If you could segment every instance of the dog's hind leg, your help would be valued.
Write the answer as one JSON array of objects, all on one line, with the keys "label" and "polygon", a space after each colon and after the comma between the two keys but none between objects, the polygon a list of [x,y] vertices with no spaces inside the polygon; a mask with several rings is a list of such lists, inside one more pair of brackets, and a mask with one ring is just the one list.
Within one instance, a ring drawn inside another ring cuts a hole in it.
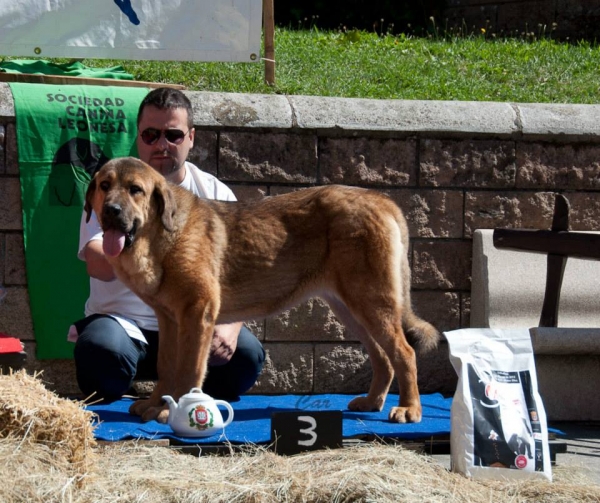
[{"label": "dog's hind leg", "polygon": [[[402,423],[407,422],[420,422],[422,411],[417,383],[416,353],[408,342],[403,329],[404,311],[410,309],[410,272],[406,270],[408,246],[407,230],[402,222],[384,215],[379,219],[374,218],[365,225],[365,238],[352,247],[346,244],[344,252],[331,258],[331,268],[335,271],[330,277],[330,283],[338,296],[364,331],[362,337],[366,347],[373,359],[374,371],[376,365],[381,367],[385,355],[394,371],[399,385],[400,399],[399,406],[392,409],[389,416],[390,421]],[[388,390],[381,389],[381,383],[375,381],[371,388],[373,393],[352,402],[352,407],[363,409],[376,405]],[[354,264],[351,268],[342,266],[349,263]]]},{"label": "dog's hind leg", "polygon": [[[397,377],[400,395],[400,405],[391,409],[389,416],[390,421],[399,423],[412,422],[420,422],[422,411],[417,383],[417,368],[415,351],[408,343],[401,326],[402,315],[399,309],[388,309],[382,307],[383,299],[371,301],[365,301],[363,309],[378,314],[367,317],[361,317],[360,322],[365,328],[365,345],[371,356],[377,355],[372,364],[379,364],[385,358],[388,367],[392,368]],[[375,373],[369,396],[356,398],[351,404],[354,410],[366,410],[371,403],[381,400],[377,394],[372,395],[373,392],[377,393],[378,384],[375,380]],[[389,387],[389,382],[383,395],[383,399]]]},{"label": "dog's hind leg", "polygon": [[348,405],[349,409],[355,411],[380,411],[383,407],[390,386],[393,378],[393,369],[387,356],[381,347],[370,337],[365,329],[356,319],[343,302],[336,298],[331,296],[323,296],[338,319],[345,327],[348,332],[356,336],[363,344],[370,358],[373,373],[369,391],[367,396],[355,397]]}]

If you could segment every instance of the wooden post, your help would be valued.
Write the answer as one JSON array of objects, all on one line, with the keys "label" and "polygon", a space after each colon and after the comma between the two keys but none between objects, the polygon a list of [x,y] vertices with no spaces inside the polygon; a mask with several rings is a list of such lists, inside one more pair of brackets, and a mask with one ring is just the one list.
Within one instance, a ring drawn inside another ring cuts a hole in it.
[{"label": "wooden post", "polygon": [[265,79],[265,82],[270,85],[275,85],[275,54],[274,33],[275,29],[274,16],[274,0],[263,0],[263,18],[264,40]]},{"label": "wooden post", "polygon": [[[543,305],[539,325],[541,327],[557,327],[558,323],[560,296],[565,267],[568,257],[561,255],[549,253],[547,257],[547,266],[546,285]],[[563,195],[557,194],[555,197],[555,205],[551,232],[569,232],[569,216],[570,206],[568,200]]]}]

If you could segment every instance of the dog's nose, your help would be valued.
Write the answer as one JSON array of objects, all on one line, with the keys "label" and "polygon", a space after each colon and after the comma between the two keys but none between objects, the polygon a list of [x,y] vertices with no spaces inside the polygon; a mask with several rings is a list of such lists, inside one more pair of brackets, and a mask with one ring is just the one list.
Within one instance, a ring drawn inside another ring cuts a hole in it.
[{"label": "dog's nose", "polygon": [[108,215],[113,216],[119,216],[122,211],[122,207],[118,204],[109,204],[105,206],[105,211]]}]

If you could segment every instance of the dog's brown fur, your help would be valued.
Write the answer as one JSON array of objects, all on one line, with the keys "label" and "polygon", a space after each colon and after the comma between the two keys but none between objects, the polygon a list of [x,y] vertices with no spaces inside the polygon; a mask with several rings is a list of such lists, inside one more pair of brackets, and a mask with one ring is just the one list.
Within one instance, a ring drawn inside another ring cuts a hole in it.
[{"label": "dog's brown fur", "polygon": [[324,298],[337,316],[364,344],[372,362],[373,376],[368,396],[354,398],[349,404],[350,410],[365,411],[381,410],[395,371],[401,395],[399,407],[392,408],[389,419],[396,422],[419,422],[422,414],[417,382],[416,356],[404,333],[422,349],[434,348],[440,335],[435,328],[415,315],[410,304],[410,273],[407,255],[409,244],[407,225],[399,208],[386,196],[376,191],[340,186],[325,186],[307,189],[250,203],[232,203],[204,200],[168,182],[148,165],[134,158],[121,158],[110,161],[96,174],[87,191],[85,207],[89,217],[91,210],[95,211],[105,232],[117,228],[127,232],[135,228],[133,243],[114,258],[108,257],[118,277],[156,311],[159,327],[158,383],[149,399],[136,401],[129,410],[145,419],[167,420],[169,410],[162,404],[161,395],[169,394],[176,400],[193,387],[202,387],[215,324],[257,319],[278,313],[314,296]]}]

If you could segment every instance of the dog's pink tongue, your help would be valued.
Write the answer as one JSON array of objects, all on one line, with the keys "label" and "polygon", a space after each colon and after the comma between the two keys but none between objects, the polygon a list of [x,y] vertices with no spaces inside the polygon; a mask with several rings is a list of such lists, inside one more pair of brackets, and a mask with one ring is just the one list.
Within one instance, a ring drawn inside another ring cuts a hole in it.
[{"label": "dog's pink tongue", "polygon": [[125,237],[126,237],[124,233],[116,230],[109,230],[104,232],[103,241],[103,250],[105,254],[111,257],[115,257],[119,255],[123,249],[125,245]]}]

